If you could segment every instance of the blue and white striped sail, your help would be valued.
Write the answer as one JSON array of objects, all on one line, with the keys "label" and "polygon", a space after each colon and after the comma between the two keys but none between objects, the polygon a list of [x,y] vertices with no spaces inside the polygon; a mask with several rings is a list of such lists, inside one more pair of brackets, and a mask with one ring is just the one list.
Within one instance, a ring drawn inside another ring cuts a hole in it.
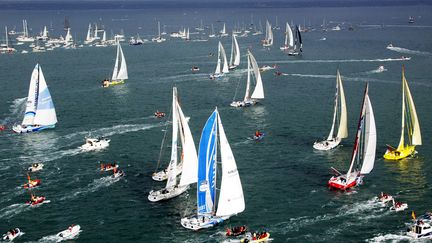
[{"label": "blue and white striped sail", "polygon": [[48,88],[41,68],[37,63],[32,73],[29,90],[26,109],[22,125],[53,125],[57,123],[56,111]]},{"label": "blue and white striped sail", "polygon": [[198,158],[198,174],[197,195],[198,215],[213,214],[214,212],[214,208],[216,188],[216,167],[217,135],[217,119],[218,113],[216,109],[208,119],[202,131],[199,149]]}]

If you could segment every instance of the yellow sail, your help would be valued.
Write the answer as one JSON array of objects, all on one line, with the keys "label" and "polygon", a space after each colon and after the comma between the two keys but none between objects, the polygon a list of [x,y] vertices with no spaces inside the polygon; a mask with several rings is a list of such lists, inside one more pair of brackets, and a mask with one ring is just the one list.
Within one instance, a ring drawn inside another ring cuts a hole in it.
[{"label": "yellow sail", "polygon": [[340,96],[340,119],[338,131],[337,136],[339,138],[346,138],[348,137],[347,118],[347,110],[345,97],[344,93],[344,89],[342,84],[342,80],[338,69],[337,72],[337,79],[339,88]]},{"label": "yellow sail", "polygon": [[[419,122],[414,102],[406,79],[404,73],[404,66],[402,72],[402,117],[401,136],[399,144],[396,149],[390,146],[389,147],[384,155],[384,158],[390,160],[399,160],[414,154],[415,152],[415,146],[422,144],[420,128]],[[407,130],[408,144],[405,143],[405,128]],[[408,119],[407,121],[404,119]]]}]

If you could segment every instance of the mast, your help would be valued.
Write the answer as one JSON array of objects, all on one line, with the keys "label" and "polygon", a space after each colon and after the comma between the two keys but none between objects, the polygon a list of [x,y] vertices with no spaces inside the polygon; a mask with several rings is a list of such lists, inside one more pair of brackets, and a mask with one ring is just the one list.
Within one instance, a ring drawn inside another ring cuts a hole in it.
[{"label": "mast", "polygon": [[327,140],[331,140],[333,139],[334,129],[335,126],[338,109],[338,105],[339,83],[338,77],[339,73],[339,70],[337,70],[336,87],[335,99],[334,104],[334,111],[332,125],[330,132],[327,138]]},{"label": "mast", "polygon": [[250,90],[250,84],[251,68],[250,57],[250,53],[248,50],[247,58],[248,62],[247,77],[246,91],[245,94],[244,101],[246,101],[250,99],[250,94],[249,96]]},{"label": "mast", "polygon": [[402,73],[402,111],[401,128],[401,136],[399,144],[397,150],[399,150],[399,151],[404,149],[404,139],[405,121],[405,93],[404,72],[404,68],[403,66]]},{"label": "mast", "polygon": [[177,167],[178,153],[177,149],[178,143],[178,133],[179,127],[177,115],[177,105],[176,107],[177,101],[177,91],[176,87],[173,87],[172,114],[172,134],[171,155],[171,159],[168,168],[168,178],[166,186],[166,188],[170,188],[175,186],[177,183]]}]

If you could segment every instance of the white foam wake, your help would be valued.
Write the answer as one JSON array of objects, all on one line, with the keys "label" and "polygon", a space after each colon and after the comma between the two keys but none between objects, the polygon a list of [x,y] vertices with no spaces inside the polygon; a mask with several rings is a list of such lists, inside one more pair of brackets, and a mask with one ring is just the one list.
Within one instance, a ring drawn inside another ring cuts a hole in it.
[{"label": "white foam wake", "polygon": [[5,124],[10,122],[13,121],[17,120],[19,115],[24,112],[26,100],[27,100],[27,97],[22,97],[24,98],[18,98],[12,101],[10,106],[9,109],[9,113],[1,122],[1,124]]},{"label": "white foam wake", "polygon": [[396,46],[390,47],[388,45],[387,49],[390,50],[401,53],[408,54],[416,55],[420,55],[424,56],[431,55],[432,53],[423,51],[415,50],[411,50],[406,48],[398,47],[394,47]]},{"label": "white foam wake", "polygon": [[384,235],[380,234],[370,239],[365,240],[367,241],[365,242],[391,242],[408,241],[413,239],[405,235],[389,234]]},{"label": "white foam wake", "polygon": [[101,188],[104,187],[108,187],[110,186],[121,179],[122,177],[113,178],[110,174],[110,176],[103,177],[98,179],[94,179],[92,183],[88,184],[89,185],[85,188],[81,188],[77,190],[74,192],[72,192],[65,196],[60,199],[61,200],[66,200],[77,197],[83,194],[86,194],[95,192]]},{"label": "white foam wake", "polygon": [[407,59],[401,57],[399,58],[393,58],[373,59],[353,59],[333,60],[286,60],[272,61],[268,61],[266,62],[277,63],[337,63],[356,62],[385,62],[402,61],[406,61]]}]

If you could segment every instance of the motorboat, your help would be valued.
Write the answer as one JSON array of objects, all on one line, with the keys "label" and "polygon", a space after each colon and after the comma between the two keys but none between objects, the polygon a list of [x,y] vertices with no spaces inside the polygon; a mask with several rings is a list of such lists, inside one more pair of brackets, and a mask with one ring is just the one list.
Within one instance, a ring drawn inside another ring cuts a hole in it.
[{"label": "motorboat", "polygon": [[12,241],[16,238],[24,234],[19,228],[13,228],[15,229],[10,229],[7,233],[3,234],[3,241],[7,241],[11,242]]},{"label": "motorboat", "polygon": [[32,166],[31,165],[28,169],[29,172],[35,172],[43,169],[44,164],[42,163],[33,163]]},{"label": "motorboat", "polygon": [[83,150],[86,151],[98,150],[103,149],[109,146],[110,139],[102,138],[87,138],[86,141],[86,143],[79,147]]},{"label": "motorboat", "polygon": [[72,225],[68,227],[68,229],[62,231],[55,235],[63,240],[70,240],[74,238],[81,232],[80,227],[79,225]]}]

